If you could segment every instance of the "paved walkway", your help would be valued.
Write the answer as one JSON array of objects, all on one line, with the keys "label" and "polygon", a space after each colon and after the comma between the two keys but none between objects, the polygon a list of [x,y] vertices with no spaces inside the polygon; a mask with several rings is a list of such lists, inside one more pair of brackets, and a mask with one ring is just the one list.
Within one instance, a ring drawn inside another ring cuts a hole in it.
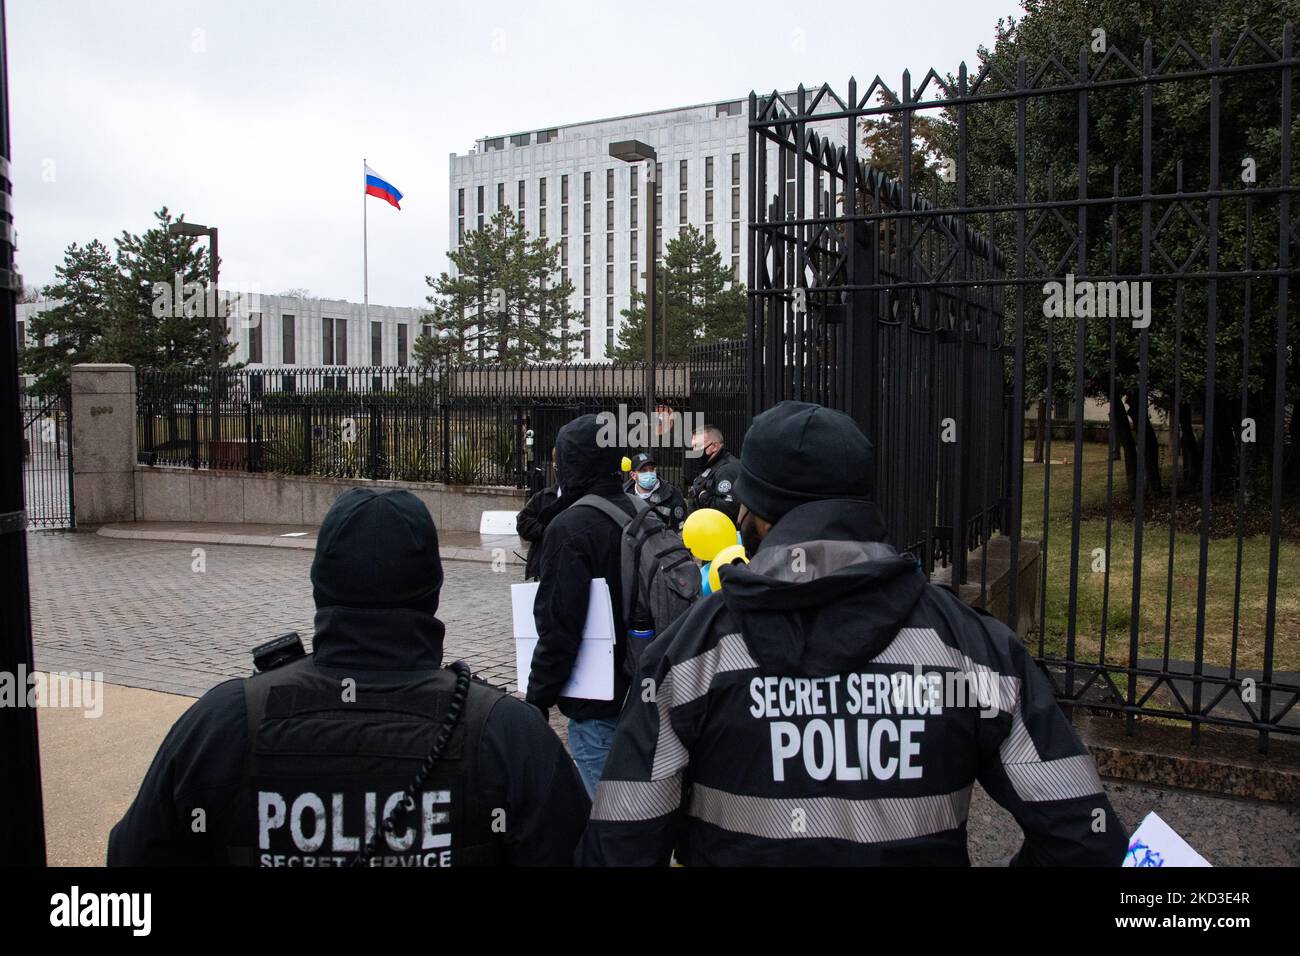
[{"label": "paved walkway", "polygon": [[[101,671],[110,682],[197,697],[219,681],[251,673],[251,648],[287,631],[297,631],[309,646],[314,614],[309,576],[312,552],[301,546],[251,547],[190,541],[132,540],[87,533],[47,532],[28,534],[36,666],[54,670]],[[493,561],[493,551],[478,549],[479,561],[449,560],[444,562],[445,582],[438,616],[447,624],[446,657],[467,659],[485,680],[513,690],[515,678],[514,646],[509,614],[510,584],[523,580],[518,563]]]},{"label": "paved walkway", "polygon": [[[219,681],[251,672],[250,648],[286,630],[296,630],[309,640],[313,613],[308,575],[312,553],[304,544],[245,547],[238,544],[114,537],[87,533],[47,532],[28,534],[37,667],[58,671],[99,671],[118,688],[109,687],[103,716],[90,721],[73,712],[41,712],[40,724],[52,862],[94,864],[102,861],[107,830],[129,804],[155,746],[188,701]],[[1300,808],[1273,803],[1236,801],[1199,793],[1111,782],[1106,785],[1122,821],[1132,829],[1153,808],[1215,865],[1300,865]],[[442,546],[478,553],[477,560],[448,559],[439,615],[447,626],[447,657],[467,659],[487,680],[514,691],[514,655],[509,616],[509,586],[523,577],[514,563],[492,562],[493,543],[446,537]],[[1022,837],[1012,818],[976,787],[969,820],[970,850],[976,865],[997,865],[1013,855]],[[191,527],[174,533],[215,534],[229,530]],[[248,535],[277,541],[285,532]],[[553,711],[552,724],[563,734],[563,720]]]}]

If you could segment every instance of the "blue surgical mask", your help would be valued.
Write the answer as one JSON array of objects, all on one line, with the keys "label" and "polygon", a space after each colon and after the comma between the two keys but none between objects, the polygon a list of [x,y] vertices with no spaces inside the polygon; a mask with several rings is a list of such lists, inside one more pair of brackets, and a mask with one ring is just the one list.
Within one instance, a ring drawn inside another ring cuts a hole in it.
[{"label": "blue surgical mask", "polygon": [[653,472],[640,472],[637,476],[637,482],[642,489],[649,490],[655,487],[657,483],[657,473]]}]

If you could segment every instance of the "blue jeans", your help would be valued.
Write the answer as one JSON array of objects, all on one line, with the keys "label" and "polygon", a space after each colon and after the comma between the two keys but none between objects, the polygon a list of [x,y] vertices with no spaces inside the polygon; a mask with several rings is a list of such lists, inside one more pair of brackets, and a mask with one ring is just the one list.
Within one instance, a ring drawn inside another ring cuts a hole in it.
[{"label": "blue jeans", "polygon": [[569,748],[589,796],[594,798],[595,790],[611,747],[617,723],[615,719],[599,719],[579,720],[570,718],[568,726],[568,738]]}]

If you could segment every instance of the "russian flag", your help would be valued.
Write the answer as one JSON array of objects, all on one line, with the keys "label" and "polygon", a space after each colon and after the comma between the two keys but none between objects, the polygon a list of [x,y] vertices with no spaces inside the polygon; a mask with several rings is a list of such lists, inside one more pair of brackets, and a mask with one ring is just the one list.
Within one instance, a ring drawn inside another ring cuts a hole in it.
[{"label": "russian flag", "polygon": [[396,208],[400,210],[399,202],[403,194],[383,177],[378,174],[368,165],[364,165],[365,177],[365,194],[383,199]]}]

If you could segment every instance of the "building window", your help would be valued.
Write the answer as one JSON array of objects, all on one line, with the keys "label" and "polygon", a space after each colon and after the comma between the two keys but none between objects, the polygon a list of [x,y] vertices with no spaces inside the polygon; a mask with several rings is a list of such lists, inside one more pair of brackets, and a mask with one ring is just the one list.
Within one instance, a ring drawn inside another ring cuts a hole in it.
[{"label": "building window", "polygon": [[589,294],[591,287],[591,270],[589,266],[584,266],[583,273],[583,290],[584,294]]},{"label": "building window", "polygon": [[499,212],[505,205],[504,183],[497,183],[496,200],[496,207]]},{"label": "building window", "polygon": [[654,258],[656,266],[662,257],[663,194],[663,163],[656,163],[654,198],[654,203],[656,226],[653,238]]},{"label": "building window", "polygon": [[679,195],[679,224],[681,229],[684,230],[687,224],[687,193],[682,191]]},{"label": "building window", "polygon": [[521,179],[518,183],[518,197],[517,210],[518,220],[520,224],[524,224],[525,206],[525,181]]},{"label": "building window", "polygon": [[717,104],[715,116],[736,116],[741,115],[742,105],[741,101]]},{"label": "building window", "polygon": [[262,318],[261,313],[252,313],[251,317],[255,320],[249,324],[248,331],[249,335],[248,342],[248,363],[253,364],[261,364],[263,360],[263,341]]},{"label": "building window", "polygon": [[583,173],[583,202],[590,202],[591,198],[591,173],[589,171]]},{"label": "building window", "polygon": [[377,367],[383,365],[382,352],[382,323],[377,321],[371,321],[371,365]]},{"label": "building window", "polygon": [[522,134],[515,134],[510,137],[510,141],[513,146],[526,146],[530,144],[531,135],[527,133]]},{"label": "building window", "polygon": [[709,156],[705,158],[705,188],[711,190],[714,186],[714,157]]},{"label": "building window", "polygon": [[535,141],[538,145],[548,143],[556,139],[558,135],[558,130],[553,129],[536,132]]},{"label": "building window", "polygon": [[614,255],[614,233],[612,231],[607,232],[605,257],[607,262],[612,263]]},{"label": "building window", "polygon": [[404,368],[408,363],[408,325],[400,322],[397,326],[397,365]]},{"label": "building window", "polygon": [[591,228],[591,203],[584,203],[583,210],[583,226],[584,232],[590,232]]},{"label": "building window", "polygon": [[591,359],[591,328],[584,328],[582,331],[582,338],[583,358],[587,360]]},{"label": "building window", "polygon": [[568,186],[569,178],[567,174],[561,176],[561,204],[563,205],[568,203],[569,199],[569,191]]},{"label": "building window", "polygon": [[611,295],[614,284],[614,267],[611,260],[606,267],[606,271],[605,290],[607,295]]},{"label": "building window", "polygon": [[296,364],[296,320],[294,315],[284,314],[282,318],[282,364]]},{"label": "building window", "polygon": [[539,178],[539,216],[538,235],[544,238],[547,234],[547,181],[545,177]]},{"label": "building window", "polygon": [[584,234],[583,239],[583,258],[584,264],[589,264],[591,261],[591,239],[590,234]]},{"label": "building window", "polygon": [[484,223],[484,186],[481,185],[477,187],[477,229],[482,230]]},{"label": "building window", "polygon": [[484,147],[485,151],[494,151],[504,149],[505,145],[505,141],[504,137],[498,137],[485,140]]},{"label": "building window", "polygon": [[731,157],[731,182],[733,186],[739,186],[741,175],[741,153],[733,153]]},{"label": "building window", "polygon": [[321,321],[321,365],[347,365],[347,319],[332,319],[325,317]]}]

